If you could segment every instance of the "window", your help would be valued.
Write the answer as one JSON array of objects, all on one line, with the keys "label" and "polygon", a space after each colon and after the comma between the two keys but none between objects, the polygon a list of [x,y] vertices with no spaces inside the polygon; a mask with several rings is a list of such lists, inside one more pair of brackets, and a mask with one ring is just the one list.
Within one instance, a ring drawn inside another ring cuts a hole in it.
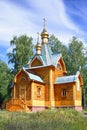
[{"label": "window", "polygon": [[37,96],[40,96],[41,94],[41,87],[39,86],[37,86]]},{"label": "window", "polygon": [[60,70],[61,70],[61,67],[59,63],[57,65],[57,69]]},{"label": "window", "polygon": [[67,94],[66,89],[62,89],[62,96],[65,97],[66,97]]},{"label": "window", "polygon": [[27,79],[24,77],[22,77],[21,80],[24,81]]}]

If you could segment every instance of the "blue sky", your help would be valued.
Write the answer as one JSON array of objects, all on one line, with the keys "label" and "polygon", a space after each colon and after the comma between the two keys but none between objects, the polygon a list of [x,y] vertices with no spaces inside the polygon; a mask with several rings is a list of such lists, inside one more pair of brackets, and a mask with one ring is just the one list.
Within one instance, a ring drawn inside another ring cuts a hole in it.
[{"label": "blue sky", "polygon": [[79,39],[83,41],[86,47],[87,47],[87,4],[87,0],[43,0],[0,0],[0,59],[1,59],[7,63],[8,61],[6,54],[11,50],[10,43],[10,42],[15,34],[16,35],[19,36],[23,34],[28,34],[26,35],[31,36],[35,39],[34,42],[35,45],[37,37],[37,32],[41,32],[43,28],[43,18],[46,18],[47,22],[46,23],[46,27],[49,33],[49,34],[53,34],[57,37],[58,37],[61,42],[66,45],[70,40],[73,37],[71,36],[75,36]]}]

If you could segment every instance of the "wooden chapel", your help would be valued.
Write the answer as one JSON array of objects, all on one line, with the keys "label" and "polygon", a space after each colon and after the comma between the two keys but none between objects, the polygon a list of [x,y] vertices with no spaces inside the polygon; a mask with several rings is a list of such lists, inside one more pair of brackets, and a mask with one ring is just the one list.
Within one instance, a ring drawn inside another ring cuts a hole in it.
[{"label": "wooden chapel", "polygon": [[82,89],[83,81],[81,76],[80,71],[77,71],[75,75],[66,76],[66,67],[62,56],[61,53],[55,54],[52,53],[50,48],[49,47],[48,39],[49,35],[44,24],[44,26],[43,30],[41,34],[42,43],[39,43],[39,40],[37,40],[36,49],[36,54],[30,60],[27,65],[26,65],[15,75],[13,85],[11,86],[11,90],[12,96],[10,100],[6,103],[6,110],[11,111],[39,111],[47,109],[50,107],[51,108],[62,108],[60,107],[67,108],[65,107],[73,108],[77,110],[82,110]]}]

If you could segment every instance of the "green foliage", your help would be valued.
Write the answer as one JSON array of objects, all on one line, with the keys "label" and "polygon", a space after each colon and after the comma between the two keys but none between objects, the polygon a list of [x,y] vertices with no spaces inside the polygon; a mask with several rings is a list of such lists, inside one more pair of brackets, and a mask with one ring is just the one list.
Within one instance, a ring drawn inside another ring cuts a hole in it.
[{"label": "green foliage", "polygon": [[69,49],[70,61],[70,65],[68,69],[69,69],[71,74],[75,74],[79,67],[80,65],[83,69],[83,67],[85,64],[84,50],[84,46],[82,42],[80,41],[75,37],[74,36],[69,44]]},{"label": "green foliage", "polygon": [[16,74],[20,68],[21,68],[25,65],[26,65],[29,60],[29,59],[33,54],[33,47],[34,47],[32,42],[32,38],[25,35],[22,35],[18,37],[16,36],[13,37],[13,40],[11,40],[10,44],[12,48],[12,52],[9,52],[7,55],[9,59],[9,63],[12,63],[14,67],[13,69],[13,73]]},{"label": "green foliage", "polygon": [[54,54],[60,52],[62,47],[62,43],[57,39],[59,38],[57,38],[53,35],[51,35],[49,39],[49,43],[52,51]]},{"label": "green foliage", "polygon": [[68,48],[59,41],[58,38],[57,38],[53,35],[51,35],[49,39],[49,44],[53,53],[55,54],[56,53],[62,53],[62,56],[66,65],[67,70],[68,70],[69,62],[69,58],[70,60],[69,55]]},{"label": "green foliage", "polygon": [[10,92],[9,83],[11,79],[10,72],[10,70],[6,64],[6,63],[0,60],[0,104],[4,103],[9,97]]},{"label": "green foliage", "polygon": [[86,107],[87,101],[87,50],[84,46],[83,42],[79,40],[75,37],[72,37],[72,38],[69,44],[68,43],[68,47],[64,46],[54,35],[51,35],[51,37],[49,39],[50,46],[53,52],[53,53],[57,53],[61,52],[63,56],[64,61],[66,66],[67,71],[67,75],[71,75],[76,74],[76,73],[81,65],[81,73],[83,80],[83,87],[84,91],[83,96],[83,104],[84,102]]},{"label": "green foliage", "polygon": [[70,70],[70,74],[74,74],[78,69],[80,65],[81,67],[81,73],[83,80],[83,91],[84,89],[83,93],[84,91],[83,96],[83,105],[86,106],[87,102],[87,92],[86,94],[87,90],[87,68],[85,66],[87,63],[87,57],[85,48],[83,43],[80,41],[75,37],[74,36],[69,44],[69,49],[70,61],[69,65],[70,64],[68,69]]},{"label": "green foliage", "polygon": [[0,112],[0,126],[1,130],[87,130],[87,119],[85,118],[84,118],[82,114],[74,110],[70,109],[51,109],[53,110],[48,110],[40,112],[32,113],[14,112],[16,113],[9,112],[11,113],[7,112]]}]

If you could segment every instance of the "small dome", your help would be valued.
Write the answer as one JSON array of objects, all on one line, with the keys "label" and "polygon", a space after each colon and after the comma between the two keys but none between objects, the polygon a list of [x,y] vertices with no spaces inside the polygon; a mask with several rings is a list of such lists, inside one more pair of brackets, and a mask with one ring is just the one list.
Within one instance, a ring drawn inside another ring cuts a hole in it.
[{"label": "small dome", "polygon": [[36,47],[36,54],[41,54],[41,44],[39,42],[39,33],[36,34],[38,34]]},{"label": "small dome", "polygon": [[41,36],[45,34],[49,36],[49,33],[47,31],[45,27],[44,27],[42,32],[41,35]]},{"label": "small dome", "polygon": [[[43,30],[41,34],[41,38],[44,39],[48,39],[49,34],[46,29],[45,24],[46,20],[44,18],[44,25]],[[42,43],[44,41],[43,39]],[[44,40],[47,41],[49,40]]]}]

